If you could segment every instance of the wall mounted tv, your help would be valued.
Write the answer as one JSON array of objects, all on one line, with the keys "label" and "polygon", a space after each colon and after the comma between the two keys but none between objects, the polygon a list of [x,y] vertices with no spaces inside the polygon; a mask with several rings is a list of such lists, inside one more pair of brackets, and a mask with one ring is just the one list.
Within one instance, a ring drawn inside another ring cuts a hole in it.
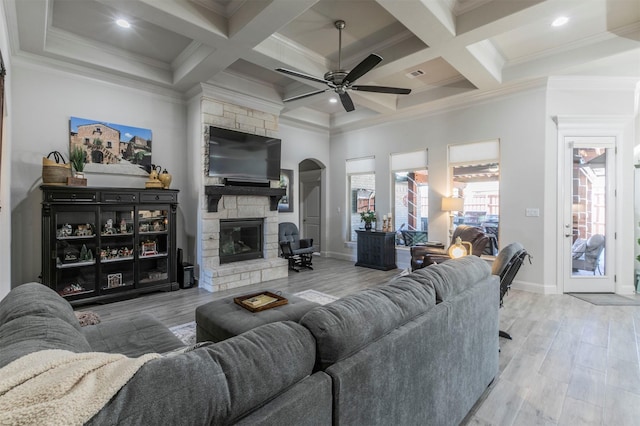
[{"label": "wall mounted tv", "polygon": [[253,181],[280,180],[281,153],[281,143],[280,139],[251,134],[210,126],[209,131],[209,176],[226,178],[236,180]]}]

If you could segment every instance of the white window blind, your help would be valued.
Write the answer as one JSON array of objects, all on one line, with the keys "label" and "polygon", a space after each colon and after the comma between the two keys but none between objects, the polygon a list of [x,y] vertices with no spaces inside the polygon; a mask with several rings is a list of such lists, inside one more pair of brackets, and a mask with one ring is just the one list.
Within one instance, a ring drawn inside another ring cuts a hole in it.
[{"label": "white window blind", "polygon": [[564,139],[572,143],[572,148],[615,148],[616,142],[615,137],[569,137]]},{"label": "white window blind", "polygon": [[471,164],[490,163],[499,162],[499,140],[489,141],[449,146],[449,161],[450,165],[455,165],[473,163]]},{"label": "white window blind", "polygon": [[346,160],[346,174],[352,174],[374,172],[375,170],[375,156],[366,157]]},{"label": "white window blind", "polygon": [[391,170],[396,171],[413,170],[426,169],[428,162],[428,152],[425,148],[425,150],[403,153],[392,153],[391,155],[390,162]]}]

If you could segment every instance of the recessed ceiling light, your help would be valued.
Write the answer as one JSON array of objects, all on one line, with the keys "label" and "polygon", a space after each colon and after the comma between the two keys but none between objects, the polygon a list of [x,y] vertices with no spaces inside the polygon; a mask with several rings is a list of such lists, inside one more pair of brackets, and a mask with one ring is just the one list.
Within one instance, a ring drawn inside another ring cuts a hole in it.
[{"label": "recessed ceiling light", "polygon": [[116,20],[116,24],[121,27],[124,28],[130,28],[131,24],[126,20],[121,18]]},{"label": "recessed ceiling light", "polygon": [[550,24],[554,27],[557,27],[565,25],[569,20],[569,18],[565,16],[562,16],[557,18]]},{"label": "recessed ceiling light", "polygon": [[339,101],[336,98],[332,97],[329,100],[330,103],[336,103]]}]

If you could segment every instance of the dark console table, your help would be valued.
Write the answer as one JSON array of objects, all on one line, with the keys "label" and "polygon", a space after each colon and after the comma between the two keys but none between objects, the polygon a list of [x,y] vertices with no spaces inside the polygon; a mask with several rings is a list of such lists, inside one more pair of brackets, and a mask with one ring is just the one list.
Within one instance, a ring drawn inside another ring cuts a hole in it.
[{"label": "dark console table", "polygon": [[357,230],[357,261],[356,266],[360,266],[383,270],[387,270],[396,269],[395,232],[369,231]]}]

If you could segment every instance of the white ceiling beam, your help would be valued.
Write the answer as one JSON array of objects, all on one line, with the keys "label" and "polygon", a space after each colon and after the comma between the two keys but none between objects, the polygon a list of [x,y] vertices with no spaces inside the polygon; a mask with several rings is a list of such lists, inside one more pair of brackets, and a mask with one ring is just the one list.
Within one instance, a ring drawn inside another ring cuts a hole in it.
[{"label": "white ceiling beam", "polygon": [[229,21],[229,37],[233,42],[243,46],[254,47],[271,36],[311,7],[320,0],[274,0],[267,2],[249,1],[244,3],[240,9],[235,13],[231,17]]},{"label": "white ceiling beam", "polygon": [[376,0],[380,5],[429,46],[441,44],[451,39],[455,36],[454,17],[452,13],[438,1],[408,0],[401,1],[393,0]]},{"label": "white ceiling beam", "polygon": [[459,44],[452,48],[455,42],[452,24],[454,17],[452,12],[439,2],[429,2],[418,0],[408,0],[400,2],[389,0],[377,0],[382,6],[426,44],[436,51],[461,74],[479,88],[493,88],[501,82],[500,71],[503,60],[497,52],[489,52],[486,46],[470,50]]},{"label": "white ceiling beam", "polygon": [[53,7],[52,0],[40,0],[28,1],[8,0],[12,2],[17,14],[23,19],[31,23],[30,27],[17,25],[20,49],[31,53],[42,54],[45,50],[47,32],[49,25],[51,13],[51,8]]}]

